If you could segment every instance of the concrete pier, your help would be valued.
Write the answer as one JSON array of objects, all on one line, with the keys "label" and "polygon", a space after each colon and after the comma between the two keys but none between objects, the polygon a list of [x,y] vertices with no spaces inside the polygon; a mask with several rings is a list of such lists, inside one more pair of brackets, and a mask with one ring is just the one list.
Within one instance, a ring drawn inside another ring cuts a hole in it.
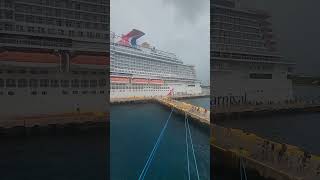
[{"label": "concrete pier", "polygon": [[[153,101],[158,98],[167,98],[164,96],[155,96],[151,97],[147,96],[131,96],[133,97],[119,98],[111,98],[110,101],[111,104],[117,104],[132,103],[136,103],[149,102]],[[211,95],[205,94],[199,94],[197,95],[180,95],[170,96],[171,99],[186,99],[195,98],[208,97]]]},{"label": "concrete pier", "polygon": [[265,113],[289,112],[306,112],[311,111],[316,112],[320,112],[320,104],[316,103],[312,103],[302,102],[301,103],[273,104],[252,105],[230,105],[222,106],[224,105],[218,106],[214,106],[212,109],[212,113],[216,116],[227,116],[233,114],[240,114],[238,115],[244,114]]},{"label": "concrete pier", "polygon": [[183,102],[179,101],[169,98],[155,98],[155,100],[161,104],[173,109],[183,115],[187,115],[196,120],[198,120],[202,123],[207,124],[205,125],[210,125],[210,111],[207,110],[201,107],[199,107]]},{"label": "concrete pier", "polygon": [[98,128],[101,127],[101,130],[105,129],[106,125],[108,122],[108,114],[100,112],[84,112],[80,113],[72,113],[56,114],[40,115],[36,116],[12,117],[2,117],[0,120],[0,135],[8,136],[15,135],[25,135],[25,133],[34,130],[43,132],[47,130],[49,131],[47,133],[53,129],[65,128],[74,130],[78,128],[79,129],[88,129],[92,127]]},{"label": "concrete pier", "polygon": [[283,180],[299,179],[308,180],[320,180],[320,157],[306,152],[295,146],[274,142],[257,136],[253,134],[236,129],[226,128],[211,124],[212,137],[211,142],[212,147],[223,153],[226,153],[233,157],[228,161],[235,161],[228,164],[233,164],[237,162],[239,158],[243,158],[247,167],[256,170],[262,176],[266,178],[280,179]]}]

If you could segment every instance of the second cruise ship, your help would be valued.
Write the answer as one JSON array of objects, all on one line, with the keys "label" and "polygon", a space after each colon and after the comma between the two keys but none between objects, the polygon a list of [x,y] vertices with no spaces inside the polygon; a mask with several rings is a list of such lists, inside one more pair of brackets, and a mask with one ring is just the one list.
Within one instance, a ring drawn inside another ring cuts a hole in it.
[{"label": "second cruise ship", "polygon": [[111,53],[110,73],[110,83],[111,87],[110,94],[110,98],[121,98],[140,97],[161,96],[192,95],[196,95],[201,93],[200,81],[196,79],[195,67],[192,65],[186,65],[174,54],[156,49],[146,42],[139,45],[137,44],[137,40],[145,34],[137,29],[134,29],[125,35],[119,36],[114,33],[111,33],[110,53]]},{"label": "second cruise ship", "polygon": [[270,21],[271,16],[264,11],[247,9],[240,7],[240,1],[230,0],[215,0],[213,3],[213,10],[211,16],[211,34],[211,43],[213,47],[211,51],[211,93],[214,105],[220,105],[246,103],[260,104],[265,103],[279,103],[292,99],[292,83],[289,78],[295,64],[285,60],[279,53],[276,47],[275,35],[274,35]]}]

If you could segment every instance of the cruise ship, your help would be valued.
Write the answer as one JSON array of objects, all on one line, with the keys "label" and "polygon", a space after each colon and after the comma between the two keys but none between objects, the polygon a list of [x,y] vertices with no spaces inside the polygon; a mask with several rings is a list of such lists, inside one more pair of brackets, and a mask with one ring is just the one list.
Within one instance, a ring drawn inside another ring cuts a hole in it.
[{"label": "cruise ship", "polygon": [[45,1],[41,0],[6,0],[0,2],[0,108],[0,119],[6,117],[47,115],[77,112],[106,112],[109,95],[109,71],[108,67],[109,61],[109,29],[109,5],[107,1],[101,0],[70,0],[66,1],[56,0]]},{"label": "cruise ship", "polygon": [[279,103],[292,99],[292,82],[288,77],[292,72],[295,64],[282,57],[277,49],[277,45],[270,21],[271,16],[266,12],[258,10],[246,9],[242,8],[239,0],[214,0],[211,12],[211,43],[212,47],[210,52],[211,56],[211,93],[213,105],[224,105],[250,103],[251,104]]},{"label": "cruise ship", "polygon": [[196,78],[195,65],[185,65],[174,53],[165,52],[158,49],[146,42],[139,44],[136,41],[145,34],[141,30],[134,29],[126,34],[120,36],[114,33],[111,33],[110,51],[111,60],[110,65],[110,98],[148,97],[155,96],[184,96],[201,94],[200,82]]}]

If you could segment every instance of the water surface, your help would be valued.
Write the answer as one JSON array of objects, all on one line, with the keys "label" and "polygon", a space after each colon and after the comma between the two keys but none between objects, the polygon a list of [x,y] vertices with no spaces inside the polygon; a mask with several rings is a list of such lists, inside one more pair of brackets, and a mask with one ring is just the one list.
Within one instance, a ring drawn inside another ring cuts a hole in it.
[{"label": "water surface", "polygon": [[[111,108],[111,134],[110,138],[111,142],[111,179],[138,179],[141,172],[154,145],[171,111],[164,106],[157,104],[135,104],[133,105],[113,105]],[[185,130],[184,117],[173,113],[158,149],[152,162],[145,179],[187,179],[187,162],[185,136]],[[209,129],[205,128],[190,122],[190,127],[194,144],[195,154],[197,158],[200,178],[204,180],[210,178],[210,164]],[[194,165],[191,161],[191,169],[192,179],[196,178]],[[190,158],[193,156],[190,154]]]}]

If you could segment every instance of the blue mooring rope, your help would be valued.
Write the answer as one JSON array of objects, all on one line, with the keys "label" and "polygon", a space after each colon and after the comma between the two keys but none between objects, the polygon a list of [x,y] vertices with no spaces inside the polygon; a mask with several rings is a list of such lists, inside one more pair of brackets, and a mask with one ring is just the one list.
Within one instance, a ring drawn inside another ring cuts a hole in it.
[{"label": "blue mooring rope", "polygon": [[240,172],[240,179],[242,180],[242,175],[243,177],[242,172],[242,163],[241,158],[239,162],[240,168],[239,166]]},{"label": "blue mooring rope", "polygon": [[146,174],[149,168],[152,161],[153,161],[154,155],[159,146],[159,142],[160,142],[163,136],[164,131],[166,130],[167,126],[172,114],[173,110],[173,108],[162,130],[161,131],[161,132],[154,146],[152,151],[149,156],[147,161],[139,177],[139,180],[144,180]]},{"label": "blue mooring rope", "polygon": [[186,118],[187,122],[188,129],[189,133],[189,137],[191,142],[192,151],[195,164],[196,171],[197,175],[197,179],[200,180],[198,169],[197,162],[194,150],[192,138],[189,124],[188,119],[189,118]]},{"label": "blue mooring rope", "polygon": [[240,156],[240,179],[242,180],[243,175],[244,176],[244,180],[247,180],[246,169],[245,168],[245,164],[244,164],[242,159]]},{"label": "blue mooring rope", "polygon": [[188,175],[188,179],[190,180],[190,166],[189,159],[189,155],[188,148],[189,150],[188,143],[188,135],[187,120],[187,116],[185,116],[185,125],[186,139],[185,137],[186,143],[186,147],[187,161],[187,165]]},{"label": "blue mooring rope", "polygon": [[244,173],[245,180],[247,180],[246,170],[245,165],[243,162],[243,159],[242,161],[242,165]]}]

